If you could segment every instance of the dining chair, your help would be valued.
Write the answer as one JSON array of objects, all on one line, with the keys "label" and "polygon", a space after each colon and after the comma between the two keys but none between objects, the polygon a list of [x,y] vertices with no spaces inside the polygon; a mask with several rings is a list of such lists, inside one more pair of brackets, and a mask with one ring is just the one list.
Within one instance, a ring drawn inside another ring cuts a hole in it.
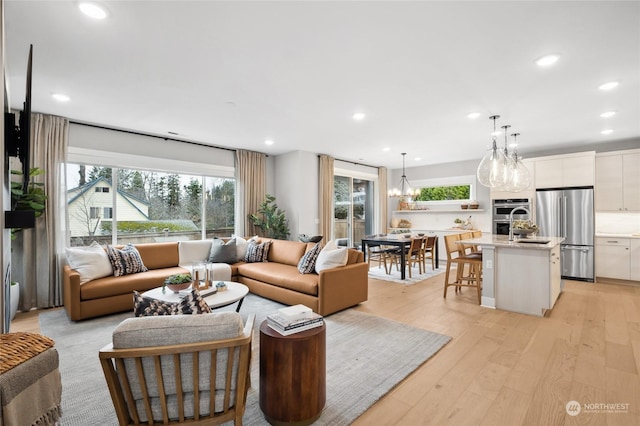
[{"label": "dining chair", "polygon": [[437,240],[437,236],[430,236],[425,238],[423,242],[421,255],[423,267],[423,271],[426,271],[426,260],[431,258],[432,270],[435,270],[435,247]]},{"label": "dining chair", "polygon": [[[409,247],[405,249],[405,266],[407,266],[409,278],[412,278],[412,267],[418,264],[419,273],[423,274],[422,259],[422,249],[424,238],[422,237],[415,237],[417,238],[412,238]],[[400,263],[401,255],[399,247],[387,251],[391,263],[391,268],[394,264],[399,267]]]},{"label": "dining chair", "polygon": [[371,261],[378,262],[378,269],[383,263],[385,272],[387,275],[391,273],[390,272],[391,265],[388,265],[387,261],[389,257],[386,249],[381,245],[375,245],[367,244],[367,260],[370,270],[371,268]]},{"label": "dining chair", "polygon": [[[446,298],[448,286],[454,286],[456,293],[460,291],[462,287],[475,287],[477,290],[478,303],[481,304],[482,274],[482,256],[477,254],[467,254],[465,248],[456,242],[462,239],[460,234],[451,234],[445,236],[445,245],[447,257],[447,265],[445,274],[444,293],[444,298]],[[452,265],[456,265],[456,274],[455,281],[449,282]],[[466,267],[470,268],[466,273]]]}]

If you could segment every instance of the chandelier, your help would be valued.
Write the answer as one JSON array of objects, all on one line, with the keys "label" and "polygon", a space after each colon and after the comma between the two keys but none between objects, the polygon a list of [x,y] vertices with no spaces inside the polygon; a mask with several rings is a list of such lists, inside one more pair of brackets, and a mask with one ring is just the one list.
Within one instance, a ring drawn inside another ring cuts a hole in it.
[{"label": "chandelier", "polygon": [[406,176],[405,167],[405,159],[406,153],[401,153],[403,159],[402,174],[399,186],[399,188],[394,188],[391,190],[389,190],[389,197],[411,197],[419,194],[421,190],[417,189],[413,190]]},{"label": "chandelier", "polygon": [[477,177],[479,182],[483,185],[496,190],[512,192],[517,192],[526,189],[530,183],[530,175],[528,170],[517,153],[517,144],[515,141],[519,133],[515,133],[511,135],[515,139],[510,152],[508,148],[507,137],[509,125],[502,126],[504,134],[504,148],[500,150],[497,146],[497,136],[500,132],[496,132],[496,120],[501,116],[495,115],[490,117],[493,122],[492,144],[486,155],[482,159],[477,169]]}]

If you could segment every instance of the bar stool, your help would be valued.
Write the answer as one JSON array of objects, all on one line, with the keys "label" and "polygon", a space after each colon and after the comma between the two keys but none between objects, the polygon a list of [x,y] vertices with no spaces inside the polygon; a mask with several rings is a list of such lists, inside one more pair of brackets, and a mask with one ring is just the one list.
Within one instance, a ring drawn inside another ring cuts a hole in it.
[{"label": "bar stool", "polygon": [[[455,286],[456,293],[463,287],[474,287],[477,289],[478,303],[481,304],[482,274],[482,255],[477,253],[466,254],[464,246],[455,243],[462,239],[460,234],[445,235],[445,245],[447,256],[447,264],[445,276],[444,295],[446,299],[447,289],[450,286]],[[453,264],[456,264],[456,278],[454,282],[449,282],[450,271]],[[469,270],[468,275],[465,275],[465,268],[469,265]]]}]

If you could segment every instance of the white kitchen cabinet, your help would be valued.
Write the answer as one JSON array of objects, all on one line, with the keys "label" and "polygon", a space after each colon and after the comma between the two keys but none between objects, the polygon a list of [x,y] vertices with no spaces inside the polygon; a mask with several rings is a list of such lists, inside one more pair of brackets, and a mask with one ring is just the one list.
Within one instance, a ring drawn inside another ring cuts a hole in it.
[{"label": "white kitchen cabinet", "polygon": [[550,294],[549,307],[553,307],[556,301],[560,294],[562,288],[561,283],[561,269],[560,250],[560,246],[558,245],[551,250],[550,255],[550,261],[551,265],[550,270]]},{"label": "white kitchen cabinet", "polygon": [[594,164],[595,152],[588,152],[564,155],[535,158],[535,188],[555,188],[585,186],[593,186],[595,181],[595,168]]},{"label": "white kitchen cabinet", "polygon": [[597,154],[596,158],[595,211],[640,211],[640,150],[629,150],[628,151]]},{"label": "white kitchen cabinet", "polygon": [[[596,277],[630,280],[631,265],[630,238],[608,237],[597,237],[595,249]],[[637,259],[634,263],[638,263]]]},{"label": "white kitchen cabinet", "polygon": [[640,239],[630,239],[629,244],[630,242],[630,279],[636,281],[640,281]]}]

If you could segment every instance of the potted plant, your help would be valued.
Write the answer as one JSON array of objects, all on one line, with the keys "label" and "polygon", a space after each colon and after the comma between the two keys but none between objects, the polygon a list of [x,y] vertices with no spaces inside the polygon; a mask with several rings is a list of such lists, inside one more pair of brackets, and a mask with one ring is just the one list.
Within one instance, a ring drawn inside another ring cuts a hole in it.
[{"label": "potted plant", "polygon": [[290,233],[287,220],[284,211],[278,208],[277,204],[275,202],[275,197],[267,194],[257,213],[248,215],[249,220],[262,231],[262,236],[269,238],[282,239],[287,239]]},{"label": "potted plant", "polygon": [[[22,229],[33,225],[33,218],[41,217],[44,213],[47,196],[44,191],[44,183],[34,181],[32,178],[44,174],[44,170],[37,168],[30,168],[29,177],[29,185],[25,192],[21,181],[11,181],[11,199],[12,211],[15,217],[16,222],[6,224],[11,228],[11,238],[15,240],[15,234]],[[18,170],[11,170],[11,175],[23,175],[22,171]]]},{"label": "potted plant", "polygon": [[177,293],[190,287],[192,283],[192,277],[190,273],[182,273],[180,274],[175,274],[168,277],[164,280],[162,290],[164,294],[165,290],[165,287],[167,287],[175,293]]},{"label": "potted plant", "polygon": [[10,282],[10,297],[9,295],[10,303],[10,320],[13,320],[16,314],[19,303],[20,290],[19,289],[19,283],[14,281]]}]

